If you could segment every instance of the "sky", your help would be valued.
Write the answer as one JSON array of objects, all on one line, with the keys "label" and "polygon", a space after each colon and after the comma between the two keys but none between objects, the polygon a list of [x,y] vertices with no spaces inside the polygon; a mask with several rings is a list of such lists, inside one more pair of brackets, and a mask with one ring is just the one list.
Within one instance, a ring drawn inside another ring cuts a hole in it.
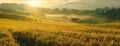
[{"label": "sky", "polygon": [[[45,5],[52,6],[62,4],[70,2],[76,2],[80,0],[34,0],[36,1],[40,4],[38,5]],[[33,1],[31,0],[8,0],[10,1],[6,0],[0,0],[0,3],[26,3],[30,1]]]},{"label": "sky", "polygon": [[[40,4],[37,6],[42,7],[47,7],[54,6],[67,3],[74,2],[84,2],[91,3],[95,3],[99,1],[104,1],[102,2],[107,1],[116,1],[119,5],[120,0],[35,0],[33,0],[38,2],[36,3]],[[22,4],[26,3],[26,4],[31,1],[34,1],[32,0],[0,0],[0,3],[15,3]]]}]

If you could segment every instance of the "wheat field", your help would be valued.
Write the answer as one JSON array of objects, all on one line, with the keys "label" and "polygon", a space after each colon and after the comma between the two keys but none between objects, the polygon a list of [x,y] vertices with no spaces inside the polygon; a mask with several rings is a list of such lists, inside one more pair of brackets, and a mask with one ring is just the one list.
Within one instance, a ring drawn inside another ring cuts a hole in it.
[{"label": "wheat field", "polygon": [[45,21],[41,22],[27,21],[10,20],[8,19],[0,19],[0,46],[120,46],[120,29],[116,28],[113,28],[101,26],[97,25],[99,26],[93,26],[89,25],[79,24],[67,22],[66,23],[64,22],[57,22],[51,21],[47,22]]}]

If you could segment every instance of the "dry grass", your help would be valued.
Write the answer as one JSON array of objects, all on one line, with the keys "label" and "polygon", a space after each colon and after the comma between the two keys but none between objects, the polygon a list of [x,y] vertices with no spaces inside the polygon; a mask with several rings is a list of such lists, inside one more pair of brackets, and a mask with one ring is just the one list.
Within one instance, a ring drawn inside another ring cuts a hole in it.
[{"label": "dry grass", "polygon": [[[10,39],[10,41],[13,41],[11,42],[5,43],[4,44],[4,45],[3,44],[1,40],[0,41],[0,46],[7,46],[8,46],[8,43],[12,46],[20,46],[18,45],[23,46],[120,46],[120,29],[113,28],[101,27],[88,26],[76,24],[68,22],[67,23],[63,22],[59,22],[49,21],[48,22],[43,20],[42,22],[38,22],[26,21],[8,20],[9,19],[0,19],[0,26],[1,30],[0,31],[4,32],[6,32],[5,35],[1,34],[1,32],[0,33],[0,39],[1,39],[5,40],[5,42],[7,42],[6,40]],[[8,39],[6,39],[6,35],[7,36]],[[17,44],[16,42],[17,40]]]}]

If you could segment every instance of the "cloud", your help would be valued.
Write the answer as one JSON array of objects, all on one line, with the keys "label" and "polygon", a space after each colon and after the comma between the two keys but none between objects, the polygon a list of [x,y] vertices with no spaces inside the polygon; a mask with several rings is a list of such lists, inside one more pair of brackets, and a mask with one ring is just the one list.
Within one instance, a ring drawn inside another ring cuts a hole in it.
[{"label": "cloud", "polygon": [[[92,0],[35,0],[45,5],[53,6],[63,4],[71,2],[88,2],[86,1],[90,2],[88,1],[94,1]],[[0,0],[0,3],[25,3],[29,1],[32,1],[30,0],[8,0],[10,1],[6,0]]]},{"label": "cloud", "polygon": [[[44,4],[44,6],[48,5],[46,6],[50,5],[48,6],[53,6],[62,4],[74,2],[83,3],[88,3],[95,4],[101,2],[102,3],[106,2],[110,2],[110,1],[113,2],[120,2],[120,0],[35,0],[37,1],[43,4]],[[8,0],[10,1],[6,0],[0,0],[0,3],[25,3],[30,1],[32,0]],[[111,3],[111,4],[112,4],[113,3]]]},{"label": "cloud", "polygon": [[[37,1],[48,2],[76,2],[80,0],[35,0]],[[23,2],[26,1],[24,2],[28,1],[32,1],[30,0],[8,0],[10,1],[14,1],[18,2],[17,1]]]},{"label": "cloud", "polygon": [[[53,2],[51,3],[55,3],[59,4],[60,3],[61,4],[62,3],[75,2],[82,1],[80,0],[35,0],[37,1],[50,3]],[[32,0],[8,0],[10,1],[6,0],[0,0],[0,2],[5,3],[14,3],[12,2],[17,3],[24,3]]]}]

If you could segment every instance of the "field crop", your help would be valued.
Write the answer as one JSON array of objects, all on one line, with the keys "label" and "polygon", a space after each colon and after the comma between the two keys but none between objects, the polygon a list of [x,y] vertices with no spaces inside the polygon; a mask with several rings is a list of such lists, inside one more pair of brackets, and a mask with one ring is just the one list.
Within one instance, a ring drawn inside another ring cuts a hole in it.
[{"label": "field crop", "polygon": [[15,20],[4,19],[0,19],[1,20],[0,23],[0,46],[120,46],[120,29],[115,28],[111,28],[98,26],[89,26],[76,24],[72,23],[68,23],[68,24],[62,22],[60,23],[55,23],[57,24],[53,23],[39,22],[36,23],[36,22],[17,21]]}]

